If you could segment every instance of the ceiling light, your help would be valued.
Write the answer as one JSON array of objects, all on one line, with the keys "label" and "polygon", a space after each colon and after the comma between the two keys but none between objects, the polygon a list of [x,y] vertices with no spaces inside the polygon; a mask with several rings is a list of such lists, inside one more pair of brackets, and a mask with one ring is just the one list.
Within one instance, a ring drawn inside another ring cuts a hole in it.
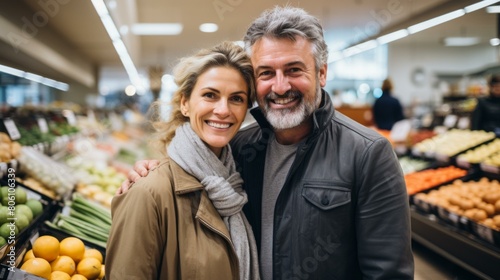
[{"label": "ceiling light", "polygon": [[500,13],[500,6],[496,5],[498,6],[488,6],[486,9],[487,12],[490,13]]},{"label": "ceiling light", "polygon": [[465,12],[468,13],[478,10],[493,4],[500,2],[500,0],[485,0],[468,6],[464,8]]},{"label": "ceiling light", "polygon": [[407,30],[406,29],[402,29],[388,34],[386,35],[381,36],[377,38],[377,42],[382,45],[382,44],[386,44],[393,41],[406,37],[409,34]]},{"label": "ceiling light", "polygon": [[208,33],[216,32],[218,29],[218,25],[214,23],[204,23],[199,26],[199,30],[203,32]]},{"label": "ceiling light", "polygon": [[455,11],[433,18],[425,21],[411,26],[407,29],[410,34],[413,34],[424,30],[429,28],[443,23],[454,19],[464,15],[465,13],[464,9],[460,9]]},{"label": "ceiling light", "polygon": [[128,75],[130,80],[139,91],[143,91],[144,89],[142,81],[141,81],[137,70],[122,40],[119,32],[110,15],[106,5],[103,0],[92,0],[92,3],[112,41],[116,51]]},{"label": "ceiling light", "polygon": [[498,38],[492,38],[491,40],[490,38],[490,43],[492,46],[496,46],[500,45],[500,39]]},{"label": "ceiling light", "polygon": [[366,42],[365,42],[346,49],[343,52],[344,57],[347,57],[355,55],[366,51],[372,49],[376,48],[378,44],[377,43],[375,40],[371,40]]},{"label": "ceiling light", "polygon": [[0,72],[2,72],[15,76],[23,78],[39,83],[44,84],[44,85],[58,89],[62,91],[68,91],[70,86],[66,83],[61,82],[44,77],[17,69],[3,65],[0,65]]},{"label": "ceiling light", "polygon": [[480,41],[481,40],[477,37],[447,37],[445,38],[444,39],[444,45],[447,46],[470,46],[478,44]]},{"label": "ceiling light", "polygon": [[177,35],[181,33],[183,29],[183,25],[179,23],[139,23],[131,25],[131,32],[136,35]]}]

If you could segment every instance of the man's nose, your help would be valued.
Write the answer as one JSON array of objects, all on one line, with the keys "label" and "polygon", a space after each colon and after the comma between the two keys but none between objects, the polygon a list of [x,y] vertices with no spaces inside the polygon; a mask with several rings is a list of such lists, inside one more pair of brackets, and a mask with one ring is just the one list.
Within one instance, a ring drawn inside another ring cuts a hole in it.
[{"label": "man's nose", "polygon": [[288,80],[288,77],[281,72],[279,71],[277,72],[276,73],[275,80],[272,87],[272,91],[279,95],[283,95],[284,94],[291,89],[291,86]]}]

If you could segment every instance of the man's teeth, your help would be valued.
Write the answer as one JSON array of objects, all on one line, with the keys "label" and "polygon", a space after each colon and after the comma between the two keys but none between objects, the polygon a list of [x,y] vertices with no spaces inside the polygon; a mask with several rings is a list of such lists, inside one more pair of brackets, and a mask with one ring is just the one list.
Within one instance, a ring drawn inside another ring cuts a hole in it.
[{"label": "man's teeth", "polygon": [[224,124],[212,122],[207,122],[208,125],[213,127],[218,128],[224,129],[225,128],[229,128],[230,124]]},{"label": "man's teeth", "polygon": [[295,99],[293,98],[286,98],[282,99],[277,99],[273,100],[274,103],[279,104],[281,105],[286,104],[293,101]]}]

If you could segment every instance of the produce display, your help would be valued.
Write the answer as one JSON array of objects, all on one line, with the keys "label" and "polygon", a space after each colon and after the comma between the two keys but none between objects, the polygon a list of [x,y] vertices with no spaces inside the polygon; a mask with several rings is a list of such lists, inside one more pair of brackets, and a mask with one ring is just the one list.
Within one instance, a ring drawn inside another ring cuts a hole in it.
[{"label": "produce display", "polygon": [[487,178],[482,178],[477,181],[464,182],[460,180],[456,180],[451,184],[443,186],[436,190],[433,190],[428,193],[420,193],[415,196],[421,200],[442,207],[452,212],[470,219],[496,230],[500,230],[500,183],[496,180],[490,180]]},{"label": "produce display", "polygon": [[6,134],[6,133],[0,132],[0,162],[8,162],[13,159],[17,158],[19,156],[21,149],[21,145],[16,141],[11,141],[10,137]]},{"label": "produce display", "polygon": [[399,158],[399,162],[405,175],[411,173],[423,170],[429,166],[429,162],[425,160],[413,158],[406,156]]},{"label": "produce display", "polygon": [[428,154],[432,155],[437,154],[448,156],[452,156],[490,140],[495,139],[495,135],[493,132],[489,132],[472,130],[465,130],[453,129],[441,134],[440,134],[416,144],[413,149],[414,153],[421,154]]},{"label": "produce display", "polygon": [[50,235],[42,235],[33,241],[31,249],[24,256],[20,269],[37,276],[47,279],[77,279],[90,280],[103,279],[105,272],[105,267],[102,253],[98,250],[86,247],[83,241],[75,237],[69,237],[59,240],[55,237]]},{"label": "produce display", "polygon": [[120,186],[121,184],[126,178],[125,174],[121,173],[114,167],[110,166],[105,163],[100,164],[100,166],[94,162],[78,157],[72,157],[66,160],[66,164],[75,170],[75,174],[79,182],[76,187],[76,192],[80,193],[86,197],[95,201],[109,208],[111,205],[111,201],[116,191]]},{"label": "produce display", "polygon": [[52,190],[60,196],[67,194],[72,191],[77,181],[69,167],[54,160],[48,156],[38,151],[31,147],[22,147],[20,156],[19,157],[19,161],[21,164],[21,170],[29,176],[34,178],[40,182],[46,187]]},{"label": "produce display", "polygon": [[48,226],[59,230],[80,238],[86,241],[100,246],[104,248],[109,237],[109,233],[111,226],[111,213],[109,209],[106,209],[84,198],[80,194],[74,193],[72,201],[68,202],[67,214],[62,213],[58,213],[58,214],[53,222],[45,221]]},{"label": "produce display", "polygon": [[[0,191],[0,247],[4,246],[10,238],[15,237],[32,223],[37,217],[41,215],[44,210],[43,204],[37,199],[28,197],[28,192],[21,187],[17,187],[13,190],[15,191],[9,190],[9,186],[1,186]],[[14,221],[15,227],[11,228],[11,221]],[[14,235],[11,235],[11,230],[14,230]]]},{"label": "produce display", "polygon": [[457,161],[463,161],[471,163],[479,163],[484,161],[493,156],[493,158],[500,155],[500,139],[495,139],[493,141],[466,152],[462,154],[457,157]]},{"label": "produce display", "polygon": [[466,170],[452,166],[447,166],[434,169],[429,169],[421,171],[408,174],[404,176],[408,193],[410,195],[423,191],[447,182],[464,176],[467,174]]}]

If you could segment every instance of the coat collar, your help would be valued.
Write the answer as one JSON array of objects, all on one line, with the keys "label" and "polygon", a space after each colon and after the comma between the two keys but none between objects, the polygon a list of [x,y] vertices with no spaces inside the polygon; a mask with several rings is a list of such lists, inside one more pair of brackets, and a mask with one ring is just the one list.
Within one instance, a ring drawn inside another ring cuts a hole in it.
[{"label": "coat collar", "polygon": [[201,191],[200,201],[196,213],[196,218],[211,229],[224,236],[228,242],[231,242],[230,234],[226,226],[217,210],[213,204],[203,186],[196,178],[185,171],[176,163],[170,159],[170,163],[174,184],[174,189],[175,195],[179,196],[197,191]]},{"label": "coat collar", "polygon": [[195,177],[188,173],[183,169],[176,163],[170,158],[170,163],[174,185],[174,192],[178,195],[192,192],[202,190],[203,186]]}]

